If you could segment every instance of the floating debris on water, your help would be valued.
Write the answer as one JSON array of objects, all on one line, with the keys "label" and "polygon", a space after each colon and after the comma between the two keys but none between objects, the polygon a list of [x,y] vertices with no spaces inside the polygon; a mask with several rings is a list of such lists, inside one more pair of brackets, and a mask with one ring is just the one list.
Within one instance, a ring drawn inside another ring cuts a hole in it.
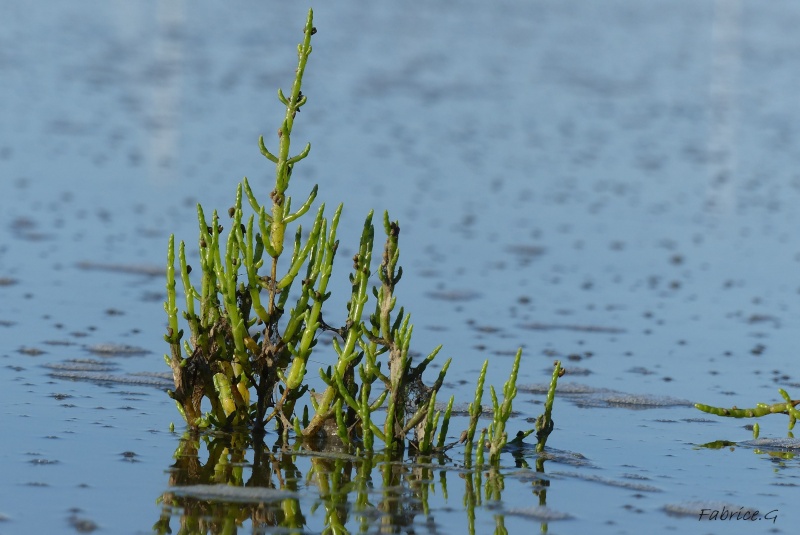
[{"label": "floating debris on water", "polygon": [[[579,383],[558,381],[557,395],[580,394],[592,394],[611,391],[607,389],[602,389]],[[536,394],[547,394],[549,387],[549,383],[538,383],[534,384],[521,384],[517,385],[518,391]],[[567,372],[568,374],[572,371],[568,368]]]},{"label": "floating debris on water", "polygon": [[125,451],[120,454],[122,458],[123,461],[130,462],[139,462],[137,457],[139,456],[134,452],[130,451]]},{"label": "floating debris on water", "polygon": [[150,265],[117,264],[105,263],[101,263],[89,261],[81,261],[76,265],[79,269],[86,270],[97,270],[117,273],[132,274],[150,276],[164,276],[165,272],[164,268],[160,266]]},{"label": "floating debris on water", "polygon": [[562,324],[550,324],[534,322],[521,324],[518,327],[528,330],[540,330],[544,331],[563,330],[592,333],[598,333],[617,334],[626,333],[625,329],[616,327],[592,325]]},{"label": "floating debris on water", "polygon": [[70,515],[67,520],[71,527],[76,531],[80,533],[90,533],[98,529],[99,527],[95,522],[87,518],[78,517],[78,514],[83,512],[81,509],[73,508]]},{"label": "floating debris on water", "polygon": [[173,381],[173,376],[172,372],[136,372],[128,374],[135,377],[145,377],[162,379],[168,381]]},{"label": "floating debris on water", "polygon": [[171,487],[166,491],[175,495],[203,500],[244,503],[260,503],[280,501],[286,499],[298,499],[300,495],[294,492],[264,487],[236,487],[222,484],[216,485],[206,485],[200,484],[180,487]]},{"label": "floating debris on water", "polygon": [[[451,409],[451,414],[455,416],[469,416],[469,402],[456,402]],[[482,406],[481,417],[492,417],[493,413],[493,408],[490,406]],[[435,407],[436,411],[442,411],[446,410],[448,403],[442,402],[436,402]],[[512,416],[517,418],[520,414],[520,411],[512,411]]]},{"label": "floating debris on water", "polygon": [[28,462],[31,464],[39,466],[57,464],[60,462],[57,460],[52,460],[41,458],[35,458],[37,459],[32,459]]},{"label": "floating debris on water", "polygon": [[429,292],[426,295],[431,298],[439,300],[457,302],[474,300],[481,296],[479,293],[471,290],[441,290],[437,291]]},{"label": "floating debris on water", "polygon": [[539,521],[547,522],[561,520],[565,520],[573,518],[572,516],[566,513],[555,510],[545,506],[531,506],[524,508],[512,508],[505,510],[506,514],[510,515],[521,516]]},{"label": "floating debris on water", "polygon": [[105,361],[101,361],[90,359],[72,359],[59,363],[52,363],[44,364],[43,367],[54,370],[88,372],[105,372],[112,371],[118,368],[118,366],[112,363]]},{"label": "floating debris on water", "polygon": [[171,372],[138,372],[123,374],[116,374],[115,371],[119,370],[119,366],[112,362],[106,360],[86,359],[71,359],[63,362],[43,364],[44,368],[51,370],[48,374],[51,378],[84,381],[100,384],[123,384],[141,386],[151,386],[159,388],[168,388],[174,386]]},{"label": "floating debris on water", "polygon": [[66,340],[45,340],[43,343],[47,345],[54,346],[70,346],[75,345],[75,342],[70,341]]},{"label": "floating debris on water", "polygon": [[540,256],[545,253],[545,248],[540,246],[535,245],[523,244],[517,244],[513,245],[506,246],[506,250],[511,253],[527,259],[530,259],[534,257]]},{"label": "floating debris on water", "polygon": [[[574,467],[582,467],[595,468],[594,464],[587,458],[583,454],[571,451],[549,448],[542,452],[536,452],[536,443],[526,442],[520,443],[511,443],[506,445],[504,451],[527,453],[529,452],[554,463],[563,464]],[[542,473],[533,471],[529,469],[523,469],[508,475],[523,481],[532,481],[547,478],[547,475]]]},{"label": "floating debris on water", "polygon": [[766,314],[753,314],[746,319],[747,324],[755,324],[772,323],[773,327],[777,329],[781,328],[781,320],[777,316]]},{"label": "floating debris on water", "polygon": [[615,405],[633,408],[665,407],[690,406],[694,405],[691,401],[667,396],[655,396],[643,394],[636,395],[628,394],[610,394],[602,400],[609,405]]},{"label": "floating debris on water", "polygon": [[82,381],[86,381],[98,384],[121,384],[143,386],[151,386],[159,388],[164,388],[175,387],[170,373],[166,373],[162,376],[157,375],[155,372],[151,375],[147,376],[140,374],[131,374],[121,375],[105,373],[72,371],[55,371],[48,374],[52,378]]},{"label": "floating debris on water", "polygon": [[135,356],[146,355],[150,353],[150,351],[139,347],[123,344],[105,343],[107,344],[98,344],[91,346],[87,346],[85,349],[91,353],[103,356]]},{"label": "floating debris on water", "polygon": [[719,440],[697,445],[701,448],[714,449],[720,449],[729,447],[732,448],[736,446],[736,442],[729,441],[725,440]]},{"label": "floating debris on water", "polygon": [[47,352],[40,349],[33,347],[28,347],[24,346],[16,350],[20,353],[29,356],[38,356],[43,354]]},{"label": "floating debris on water", "polygon": [[571,376],[587,376],[593,374],[594,372],[587,368],[571,366],[570,365],[568,374]]},{"label": "floating debris on water", "polygon": [[790,438],[761,438],[737,443],[740,446],[771,450],[800,450],[800,439]]},{"label": "floating debris on water", "polygon": [[632,373],[642,375],[652,375],[658,373],[647,368],[642,366],[636,366],[627,370],[628,373]]},{"label": "floating debris on water", "polygon": [[587,481],[597,482],[605,485],[633,490],[640,492],[663,492],[660,488],[647,484],[608,478],[592,474],[583,474],[572,472],[550,472],[550,476],[570,477]]},{"label": "floating debris on water", "polygon": [[293,456],[303,456],[317,458],[351,461],[358,461],[360,457],[347,453],[332,451],[307,451],[299,450],[291,452]]},{"label": "floating debris on water", "polygon": [[[693,401],[667,396],[658,396],[646,394],[630,394],[608,389],[597,388],[577,383],[563,383],[559,382],[557,396],[562,396],[571,399],[578,407],[589,408],[616,407],[634,409],[641,409],[670,407],[693,406]],[[547,393],[548,384],[541,384],[517,385],[518,391],[536,394]]]}]

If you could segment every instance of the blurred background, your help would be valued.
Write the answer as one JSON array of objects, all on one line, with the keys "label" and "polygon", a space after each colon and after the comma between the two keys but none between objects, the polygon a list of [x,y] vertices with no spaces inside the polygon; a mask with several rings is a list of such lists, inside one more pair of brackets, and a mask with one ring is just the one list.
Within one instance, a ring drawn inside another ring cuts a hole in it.
[{"label": "blurred background", "polygon": [[[739,406],[777,399],[777,386],[797,386],[793,365],[797,334],[800,245],[796,205],[800,202],[798,70],[800,7],[791,2],[693,1],[460,1],[377,3],[356,0],[315,7],[315,38],[302,92],[308,97],[292,136],[296,152],[309,140],[312,153],[294,171],[290,192],[300,202],[315,183],[328,211],[345,202],[333,302],[344,319],[348,272],[365,214],[371,209],[400,220],[403,278],[398,291],[416,326],[414,347],[420,354],[443,342],[442,356],[455,358],[446,392],[468,402],[482,360],[491,359],[489,383],[501,386],[518,346],[525,354],[520,383],[546,382],[554,357],[573,367],[570,379],[588,387],[682,399],[682,419],[697,416],[686,400]],[[0,352],[0,376],[18,386],[0,393],[8,408],[2,417],[20,426],[19,411],[38,415],[43,430],[48,426],[48,405],[35,409],[49,390],[40,365],[82,355],[97,344],[121,344],[149,355],[119,362],[120,373],[162,371],[164,268],[169,233],[187,242],[190,257],[196,253],[196,203],[223,213],[233,204],[236,185],[245,175],[264,199],[273,186],[274,168],[258,152],[258,135],[274,148],[282,112],[276,88],[290,89],[307,6],[286,2],[99,1],[0,3]],[[587,435],[601,437],[619,410],[577,409],[566,402],[552,445],[576,450]],[[634,428],[654,425],[651,412],[624,412],[632,427],[616,436],[631,440],[675,442],[687,463],[684,440],[706,431],[687,421],[643,438]],[[13,465],[45,432],[27,432],[27,419],[2,461]],[[154,410],[140,425],[162,428],[176,417],[164,396],[153,393]],[[623,451],[594,444],[590,456],[621,464]],[[539,406],[523,408],[523,417],[538,416]],[[785,422],[779,417],[773,432],[783,434]]]}]

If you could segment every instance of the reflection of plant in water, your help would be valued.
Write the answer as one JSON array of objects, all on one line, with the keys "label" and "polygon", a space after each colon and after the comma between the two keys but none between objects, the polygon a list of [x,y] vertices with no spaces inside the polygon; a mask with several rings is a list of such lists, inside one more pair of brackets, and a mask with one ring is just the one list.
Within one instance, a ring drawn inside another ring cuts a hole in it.
[{"label": "reflection of plant in water", "polygon": [[[238,187],[234,206],[229,209],[229,235],[223,240],[223,226],[215,210],[209,218],[199,205],[199,281],[192,281],[184,244],[169,238],[166,310],[169,322],[165,338],[171,349],[165,358],[173,373],[175,389],[169,392],[188,425],[194,429],[210,427],[228,431],[245,428],[262,438],[267,424],[274,422],[286,446],[290,430],[303,440],[316,441],[336,437],[346,446],[372,452],[375,437],[391,452],[400,452],[409,444],[420,454],[440,453],[457,443],[446,444],[453,397],[443,411],[436,409],[436,397],[451,361],[445,362],[433,384],[424,384],[422,375],[442,346],[415,363],[409,353],[413,326],[402,306],[397,310],[396,287],[404,272],[398,263],[400,226],[384,212],[383,223],[386,238],[372,293],[375,298],[374,312],[364,317],[373,267],[372,260],[375,231],[371,213],[366,217],[350,277],[351,293],[344,322],[337,328],[323,320],[323,306],[330,296],[328,285],[338,244],[337,231],[342,205],[328,218],[322,204],[308,229],[298,225],[287,245],[289,225],[307,214],[318,194],[316,185],[298,208],[287,193],[295,166],[309,154],[310,144],[292,157],[291,136],[296,116],[308,100],[301,90],[306,65],[312,51],[313,13],[309,11],[302,42],[298,47],[298,64],[290,94],[277,93],[287,112],[277,132],[278,149],[274,155],[259,138],[260,152],[275,165],[275,184],[267,203],[262,205],[246,177]],[[501,400],[490,386],[493,417],[491,425],[480,433],[476,458],[481,465],[485,448],[490,462],[496,463],[507,441],[506,424],[511,415],[521,354],[519,350]],[[306,376],[310,357],[323,331],[332,331],[336,362],[318,372],[326,386],[322,393],[310,391]],[[467,459],[471,458],[487,365],[483,365],[466,439]],[[179,325],[176,280],[180,278],[185,298],[184,317],[191,333],[187,340]],[[552,428],[550,397],[546,415],[536,429],[541,448]],[[552,385],[553,389],[561,368],[557,363]],[[515,437],[519,442],[533,430]],[[253,212],[245,219],[247,205]],[[380,411],[382,422],[374,417]]]},{"label": "reflection of plant in water", "polygon": [[[294,492],[298,490],[297,482],[300,474],[288,458],[271,456],[263,447],[253,448],[249,437],[239,434],[213,439],[207,436],[198,437],[187,434],[182,439],[174,456],[176,460],[170,471],[169,485],[175,489],[192,488],[196,485],[217,485],[222,487],[270,489]],[[181,510],[181,520],[179,533],[233,533],[248,519],[256,525],[300,528],[306,523],[299,507],[298,498],[292,495],[268,502],[241,504],[241,498],[197,497],[179,495],[172,491],[167,491],[158,500],[164,507],[161,517],[154,527],[154,531],[161,533],[172,533],[170,522],[173,510]],[[205,447],[208,456],[205,463],[201,462],[201,446]],[[248,463],[245,458],[248,451],[254,452],[254,462]],[[244,481],[245,464],[251,469],[250,477]]]},{"label": "reflection of plant in water", "polygon": [[[181,439],[169,477],[169,489],[158,498],[164,509],[153,530],[158,533],[174,533],[170,522],[178,515],[180,519],[177,534],[235,534],[249,520],[255,533],[275,528],[287,533],[308,532],[308,521],[315,517],[323,523],[322,533],[338,534],[347,533],[354,528],[359,532],[397,533],[412,530],[417,517],[422,515],[426,522],[435,522],[435,515],[429,504],[430,496],[440,493],[444,500],[448,500],[448,474],[464,481],[464,504],[469,534],[476,533],[476,509],[494,510],[494,505],[502,503],[506,477],[497,466],[488,466],[483,469],[457,470],[443,458],[417,457],[414,463],[404,462],[402,454],[369,454],[361,456],[280,449],[271,452],[261,443],[254,444],[247,434],[235,434],[213,437],[187,434]],[[535,477],[532,490],[540,506],[546,506],[546,478]],[[504,513],[494,512],[495,534],[506,534]],[[536,473],[543,475],[544,457],[537,456]],[[521,452],[516,451],[517,466],[527,466]],[[297,466],[304,458],[307,468],[305,476]],[[312,504],[304,513],[304,497]],[[205,462],[200,461],[204,450],[207,456]],[[542,523],[541,530],[546,533],[547,523]]]},{"label": "reflection of plant in water", "polygon": [[[470,534],[475,533],[475,518],[476,520],[475,508],[483,506],[485,501],[500,501],[503,484],[503,476],[494,468],[490,468],[485,474],[487,480],[485,485],[483,481],[484,473],[479,469],[471,472],[467,472],[460,475],[464,480],[465,484],[465,491],[463,500],[463,504],[468,518],[468,529]],[[495,520],[501,526],[503,522],[503,515],[495,515]]]}]

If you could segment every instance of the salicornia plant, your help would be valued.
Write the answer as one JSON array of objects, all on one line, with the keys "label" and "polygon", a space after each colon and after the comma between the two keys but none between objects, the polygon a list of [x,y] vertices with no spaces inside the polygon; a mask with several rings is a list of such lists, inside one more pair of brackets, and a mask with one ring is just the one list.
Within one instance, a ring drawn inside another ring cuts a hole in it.
[{"label": "salicornia plant", "polygon": [[[422,375],[442,347],[415,363],[409,352],[413,329],[408,312],[397,306],[396,287],[404,273],[399,264],[400,225],[385,212],[381,221],[386,238],[376,275],[380,285],[371,289],[376,302],[367,314],[375,230],[371,211],[366,218],[350,276],[351,292],[343,325],[334,328],[323,319],[323,309],[330,296],[328,287],[338,246],[337,232],[342,208],[341,204],[328,216],[322,203],[304,233],[303,226],[289,227],[310,212],[318,191],[315,185],[302,203],[294,203],[288,191],[295,166],[309,154],[310,144],[292,156],[291,139],[295,118],[308,99],[301,91],[304,72],[312,49],[313,13],[309,10],[292,87],[288,95],[279,90],[278,97],[287,110],[278,130],[278,150],[273,154],[260,137],[259,150],[275,167],[275,184],[264,205],[246,177],[238,187],[226,221],[215,211],[209,216],[198,205],[199,243],[199,270],[193,279],[183,243],[169,237],[166,311],[169,319],[166,337],[171,351],[165,358],[173,373],[175,389],[169,392],[190,428],[248,428],[262,436],[268,423],[274,422],[285,444],[290,431],[303,440],[336,437],[345,444],[371,451],[376,437],[389,450],[403,450],[409,442],[423,455],[444,450],[454,444],[445,444],[454,398],[444,410],[436,410],[436,398],[451,360],[446,360],[433,384],[425,385]],[[516,357],[510,379],[504,387],[502,404],[491,389],[494,420],[488,431],[490,458],[495,461],[506,442],[505,424],[510,416],[521,352]],[[326,388],[321,392],[309,392],[308,368],[322,332],[331,331],[336,360],[318,372]],[[179,326],[176,280],[181,279],[185,301],[183,317],[190,329],[188,337]],[[477,397],[468,443],[471,448],[481,397]],[[487,366],[478,378],[481,395]],[[228,227],[227,238],[223,238],[224,225]]]},{"label": "salicornia plant", "polygon": [[[796,407],[800,404],[800,400],[792,400],[789,394],[784,389],[779,389],[779,393],[785,402],[772,404],[759,403],[753,408],[740,409],[736,407],[728,408],[717,407],[696,403],[694,407],[704,412],[726,417],[743,418],[752,418],[781,413],[789,415],[789,430],[791,431],[800,415],[800,411]],[[758,432],[757,427],[753,434],[757,436]]]}]

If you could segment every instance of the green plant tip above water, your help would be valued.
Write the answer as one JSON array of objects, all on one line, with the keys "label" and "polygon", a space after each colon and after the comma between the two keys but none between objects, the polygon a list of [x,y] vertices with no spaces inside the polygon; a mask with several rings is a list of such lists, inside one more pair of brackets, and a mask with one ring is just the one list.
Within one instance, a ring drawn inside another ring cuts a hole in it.
[{"label": "green plant tip above water", "polygon": [[[261,153],[275,168],[275,183],[265,203],[246,177],[237,187],[235,201],[224,219],[216,210],[209,215],[198,205],[199,248],[198,271],[187,263],[185,244],[170,236],[167,263],[167,341],[171,352],[164,357],[173,374],[175,389],[168,392],[190,429],[248,430],[256,437],[264,436],[268,424],[273,423],[285,446],[291,433],[305,444],[323,444],[332,439],[349,448],[371,451],[377,438],[388,452],[410,448],[423,456],[442,452],[459,443],[447,441],[454,398],[440,411],[435,401],[451,361],[445,361],[433,383],[425,384],[423,374],[442,348],[438,346],[422,359],[412,359],[410,352],[413,329],[408,312],[397,306],[396,288],[403,274],[400,259],[400,225],[384,212],[382,222],[385,239],[379,265],[373,266],[375,231],[372,211],[365,219],[349,279],[351,291],[341,326],[333,326],[325,321],[338,316],[325,305],[331,295],[328,288],[339,243],[337,236],[342,204],[330,214],[323,203],[312,213],[319,188],[315,185],[295,210],[289,191],[296,165],[310,154],[310,143],[293,155],[291,141],[295,118],[309,98],[302,92],[303,77],[312,51],[313,13],[310,9],[299,46],[294,81],[288,95],[278,89],[278,99],[286,109],[277,134],[278,150],[271,152],[262,136],[257,140]],[[518,351],[500,399],[491,386],[492,424],[481,433],[480,465],[485,447],[494,464],[507,442],[506,424],[510,418],[522,352]],[[465,446],[470,459],[481,403],[488,361],[480,373]],[[548,398],[543,430],[536,429],[542,449],[552,426],[552,398],[561,368],[558,363]],[[308,375],[311,362],[327,363],[317,372],[325,386],[322,392],[309,391]],[[186,302],[180,320],[176,281],[180,280]],[[334,334],[332,347],[321,348],[318,344],[324,330]],[[379,285],[371,287],[370,279],[375,269]],[[305,231],[299,223],[302,218],[311,219]],[[535,430],[518,433],[517,442]]]}]

